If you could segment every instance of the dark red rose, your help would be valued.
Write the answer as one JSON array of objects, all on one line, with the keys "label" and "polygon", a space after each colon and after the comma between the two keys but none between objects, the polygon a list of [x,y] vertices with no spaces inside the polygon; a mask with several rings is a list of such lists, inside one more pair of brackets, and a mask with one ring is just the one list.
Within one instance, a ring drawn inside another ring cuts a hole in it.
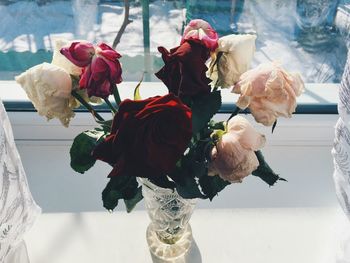
[{"label": "dark red rose", "polygon": [[185,105],[174,94],[170,94],[160,97],[160,96],[138,101],[125,100],[121,103],[118,111],[114,118],[110,135],[101,143],[97,145],[92,154],[95,158],[106,162],[113,165],[113,169],[109,176],[116,176],[121,175],[150,178],[154,178],[166,175],[175,168],[176,163],[180,158],[188,146],[192,135],[191,110]]},{"label": "dark red rose", "polygon": [[206,76],[207,67],[206,67],[205,63],[209,57],[209,49],[202,44],[191,41],[186,41],[178,47],[171,49],[169,53],[163,46],[158,48],[159,52],[162,53],[162,58],[165,64],[163,68],[155,74],[168,88],[170,92],[176,95],[181,96],[187,95],[192,96],[199,94],[210,93],[210,85],[209,87],[210,80]]}]

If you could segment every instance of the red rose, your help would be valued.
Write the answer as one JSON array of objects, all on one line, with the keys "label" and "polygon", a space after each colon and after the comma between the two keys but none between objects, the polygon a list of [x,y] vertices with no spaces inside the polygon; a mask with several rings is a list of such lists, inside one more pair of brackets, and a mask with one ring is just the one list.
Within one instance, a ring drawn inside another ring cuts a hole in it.
[{"label": "red rose", "polygon": [[204,64],[209,57],[209,50],[204,45],[191,41],[186,41],[178,47],[171,49],[169,53],[164,47],[159,47],[158,50],[162,53],[162,57],[165,64],[161,70],[155,74],[168,87],[169,91],[179,96],[187,95],[192,96],[199,94],[208,93],[210,92],[210,85],[209,87],[210,80],[206,76],[207,66]]},{"label": "red rose", "polygon": [[84,67],[79,84],[81,89],[87,89],[89,97],[93,96],[105,98],[112,94],[114,85],[119,83],[123,80],[121,76],[122,72],[120,63],[118,59],[122,57],[120,54],[106,44],[102,43],[95,48],[92,44],[81,42],[74,42],[70,47],[61,49],[61,53],[77,66]]},{"label": "red rose", "polygon": [[150,178],[155,178],[165,175],[174,169],[176,164],[188,146],[192,135],[191,110],[172,94],[169,94],[161,97],[160,96],[138,101],[125,100],[121,103],[118,111],[114,118],[110,135],[101,143],[95,148],[92,154],[95,158],[106,162],[114,166],[108,177],[121,175]]},{"label": "red rose", "polygon": [[86,88],[89,96],[93,96],[105,98],[112,94],[114,85],[120,83],[122,80],[122,76],[121,78],[122,71],[120,63],[118,59],[122,57],[120,54],[106,44],[103,43],[98,45],[96,49],[96,54],[93,58],[91,64],[84,68],[79,84],[82,89]]},{"label": "red rose", "polygon": [[94,56],[95,52],[95,48],[94,48],[93,44],[86,42],[73,42],[70,47],[66,48],[62,48],[60,51],[62,55],[63,55],[74,64],[79,67],[84,67],[90,64],[93,56]]}]

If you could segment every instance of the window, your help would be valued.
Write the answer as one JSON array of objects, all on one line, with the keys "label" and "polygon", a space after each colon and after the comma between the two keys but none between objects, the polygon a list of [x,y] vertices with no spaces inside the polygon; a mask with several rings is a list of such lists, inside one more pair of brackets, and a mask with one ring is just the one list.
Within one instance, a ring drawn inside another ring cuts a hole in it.
[{"label": "window", "polygon": [[[301,72],[306,83],[340,82],[346,56],[346,37],[344,32],[348,32],[350,12],[348,0],[294,0],[290,1],[278,0],[162,0],[130,0],[129,19],[133,21],[127,25],[117,49],[123,56],[123,77],[125,81],[139,81],[143,71],[147,71],[145,81],[159,81],[153,74],[163,65],[157,47],[161,45],[169,49],[178,45],[184,25],[191,19],[200,18],[207,20],[222,35],[237,33],[257,33],[256,52],[252,67],[264,61],[278,60],[289,70]],[[0,0],[0,80],[12,80],[15,75],[34,65],[51,60],[54,40],[58,38],[75,39],[85,39],[92,42],[103,41],[111,45],[122,25],[125,11],[124,1],[100,0],[79,0],[65,1],[43,0]]]}]

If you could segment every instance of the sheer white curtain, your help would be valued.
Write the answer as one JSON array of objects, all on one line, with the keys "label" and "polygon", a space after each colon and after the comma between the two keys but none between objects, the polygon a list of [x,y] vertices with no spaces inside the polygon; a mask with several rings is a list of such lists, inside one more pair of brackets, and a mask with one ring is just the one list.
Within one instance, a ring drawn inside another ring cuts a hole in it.
[{"label": "sheer white curtain", "polygon": [[0,98],[0,262],[11,263],[19,263],[28,262],[25,245],[22,239],[23,235],[26,231],[30,227],[41,210],[36,204],[30,192],[27,181],[25,172],[23,168],[21,160],[16,148],[12,131],[11,125],[3,105]]},{"label": "sheer white curtain", "polygon": [[[333,174],[337,196],[340,204],[349,220],[350,218],[350,53],[349,51],[340,87],[339,94],[339,101],[338,105],[339,117],[335,129],[335,135],[334,146],[332,152],[334,160],[334,174]],[[350,227],[350,223],[343,233],[344,237],[338,237],[343,240],[338,255],[337,263],[350,263],[350,238],[349,233]]]}]

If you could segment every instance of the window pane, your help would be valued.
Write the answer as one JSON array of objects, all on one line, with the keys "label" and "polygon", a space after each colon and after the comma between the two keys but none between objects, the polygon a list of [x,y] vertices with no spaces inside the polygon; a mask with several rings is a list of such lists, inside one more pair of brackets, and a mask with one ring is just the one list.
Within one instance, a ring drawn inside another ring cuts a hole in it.
[{"label": "window pane", "polygon": [[[227,0],[145,0],[141,1],[129,0],[130,6],[129,19],[133,21],[127,25],[116,50],[122,54],[123,76],[124,81],[139,81],[144,71],[148,73],[145,78],[148,81],[158,81],[154,74],[163,64],[157,49],[160,45],[169,49],[179,44],[184,25],[191,19],[200,18],[208,20],[221,36],[234,33],[250,33],[257,34],[257,48],[252,67],[264,62],[278,59],[287,70],[300,71],[306,82],[340,82],[347,51],[345,31],[349,33],[350,1],[346,0]],[[84,39],[95,43],[104,42],[111,45],[121,27],[124,17],[124,1],[73,0],[69,1],[39,0],[26,1],[12,0],[0,0],[0,80],[9,79],[28,68],[45,61],[50,63],[55,39],[64,38],[69,40]]]}]

